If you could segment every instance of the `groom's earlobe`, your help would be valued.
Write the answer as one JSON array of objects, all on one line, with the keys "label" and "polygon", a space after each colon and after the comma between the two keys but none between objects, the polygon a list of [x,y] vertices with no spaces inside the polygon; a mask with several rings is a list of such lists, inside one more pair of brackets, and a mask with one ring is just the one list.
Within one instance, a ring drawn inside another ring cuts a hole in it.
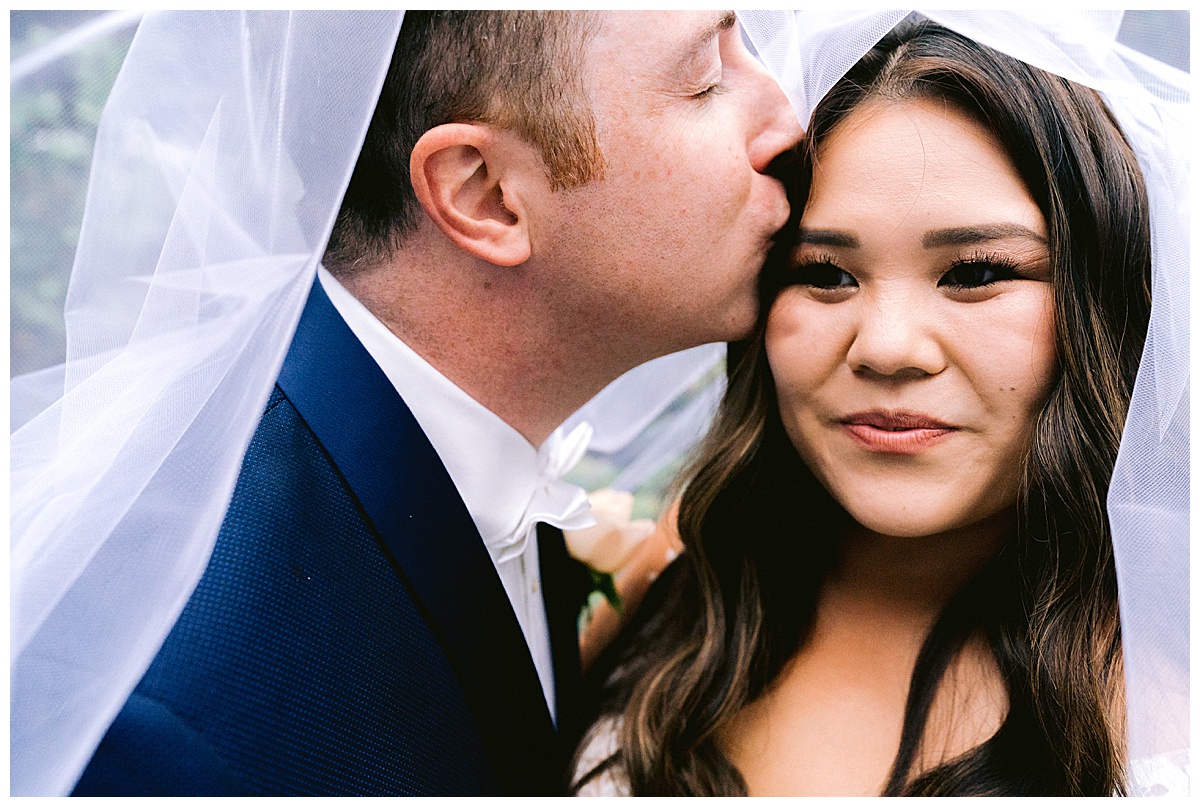
[{"label": "groom's earlobe", "polygon": [[531,252],[528,221],[521,194],[523,179],[528,170],[528,145],[511,133],[485,125],[453,123],[435,127],[427,131],[416,143],[410,159],[410,176],[416,196],[429,217],[447,237],[463,250],[481,259],[500,266],[515,266],[527,260]]}]

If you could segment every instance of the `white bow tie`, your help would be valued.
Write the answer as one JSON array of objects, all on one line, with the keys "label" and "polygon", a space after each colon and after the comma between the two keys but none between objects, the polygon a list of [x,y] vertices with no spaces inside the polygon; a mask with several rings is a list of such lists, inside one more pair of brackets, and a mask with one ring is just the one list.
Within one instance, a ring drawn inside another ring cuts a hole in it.
[{"label": "white bow tie", "polygon": [[537,452],[540,465],[538,484],[516,529],[510,537],[499,543],[498,564],[520,557],[529,546],[539,521],[563,529],[581,529],[595,524],[585,490],[560,479],[578,463],[585,453],[593,432],[592,426],[585,422],[580,424],[568,435],[564,435],[561,428],[555,430]]}]

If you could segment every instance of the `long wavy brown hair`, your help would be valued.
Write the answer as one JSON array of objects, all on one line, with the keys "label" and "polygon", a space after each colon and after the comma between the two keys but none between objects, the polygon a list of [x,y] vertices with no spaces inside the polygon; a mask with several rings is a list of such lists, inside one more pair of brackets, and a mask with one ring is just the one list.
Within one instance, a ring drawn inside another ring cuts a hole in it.
[{"label": "long wavy brown hair", "polygon": [[[1000,140],[1048,222],[1059,376],[1037,422],[1025,464],[1014,533],[996,557],[952,599],[928,633],[912,674],[900,742],[884,795],[1107,795],[1124,792],[1124,707],[1117,588],[1105,499],[1149,319],[1150,240],[1146,191],[1134,155],[1108,108],[1094,91],[1020,62],[927,21],[907,22],[887,36],[842,79],[816,109],[804,145],[789,231],[795,233],[820,145],[850,112],[869,99],[936,99],[979,119]],[[732,348],[730,385],[713,428],[687,471],[678,524],[687,551],[663,576],[643,606],[631,641],[610,655],[606,716],[618,719],[619,749],[589,775],[616,765],[638,795],[745,795],[745,782],[716,740],[740,709],[761,695],[801,646],[813,622],[817,593],[849,518],[805,467],[783,431],[761,327],[748,344]],[[970,636],[984,636],[1006,686],[1009,708],[997,733],[974,749],[925,771],[914,767],[936,688]],[[783,242],[769,261],[762,282],[764,320],[792,246]]]}]

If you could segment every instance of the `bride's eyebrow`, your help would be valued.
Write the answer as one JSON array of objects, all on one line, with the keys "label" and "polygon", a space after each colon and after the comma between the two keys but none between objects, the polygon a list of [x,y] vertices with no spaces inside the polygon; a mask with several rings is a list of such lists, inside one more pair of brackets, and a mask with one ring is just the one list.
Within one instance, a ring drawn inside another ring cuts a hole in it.
[{"label": "bride's eyebrow", "polygon": [[948,246],[959,246],[1013,238],[1032,240],[1042,244],[1046,244],[1046,238],[1025,226],[1013,223],[992,224],[934,229],[925,233],[922,239],[922,246],[929,249]]},{"label": "bride's eyebrow", "polygon": [[846,231],[827,229],[813,229],[801,227],[799,231],[799,243],[848,248],[858,248],[862,245],[857,237]]}]

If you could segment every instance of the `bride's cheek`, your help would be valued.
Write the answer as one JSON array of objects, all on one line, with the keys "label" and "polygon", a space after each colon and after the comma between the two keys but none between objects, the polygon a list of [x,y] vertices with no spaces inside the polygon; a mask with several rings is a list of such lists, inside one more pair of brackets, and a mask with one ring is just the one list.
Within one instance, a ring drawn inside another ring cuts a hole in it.
[{"label": "bride's cheek", "polygon": [[786,421],[788,408],[801,405],[816,390],[838,362],[833,337],[838,324],[821,305],[815,305],[803,299],[798,292],[785,290],[770,310],[765,336],[765,347],[769,365],[775,384],[781,411]]},{"label": "bride's cheek", "polygon": [[797,300],[794,290],[784,289],[773,304],[768,315],[765,337],[765,345],[768,359],[772,372],[776,377],[785,376],[792,370],[796,360],[794,352],[803,341],[806,328],[806,321],[803,304]]}]

